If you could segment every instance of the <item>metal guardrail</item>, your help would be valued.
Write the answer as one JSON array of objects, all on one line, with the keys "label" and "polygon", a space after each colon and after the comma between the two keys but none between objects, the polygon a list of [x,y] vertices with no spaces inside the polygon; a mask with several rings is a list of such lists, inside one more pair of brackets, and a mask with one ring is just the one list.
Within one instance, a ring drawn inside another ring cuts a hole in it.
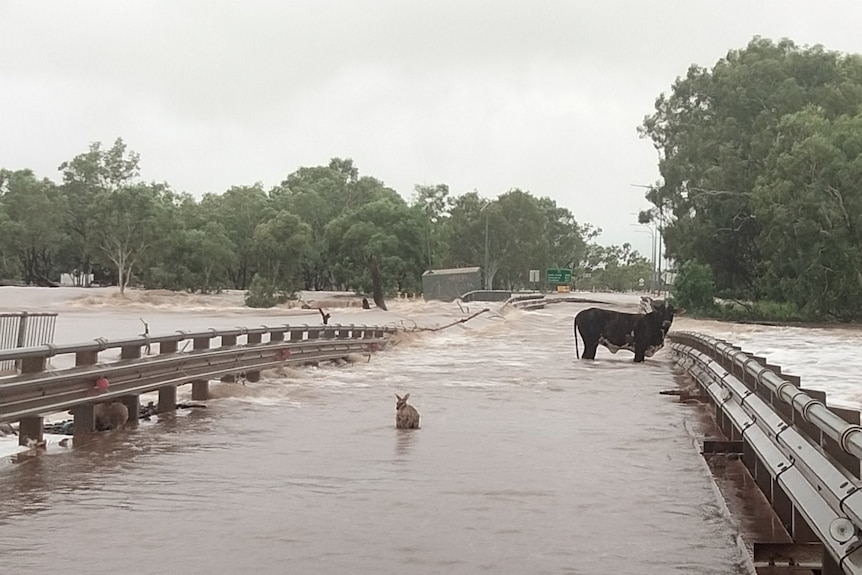
[{"label": "metal guardrail", "polygon": [[[33,346],[52,343],[58,314],[54,312],[15,312],[13,313],[0,313],[0,350]],[[8,360],[4,361],[0,360],[0,375],[7,372],[14,372],[17,367],[15,362]]]},{"label": "metal guardrail", "polygon": [[[398,329],[393,327],[338,325],[313,327],[283,325],[194,332],[178,332],[155,337],[145,336],[113,340],[101,339],[75,344],[47,345],[0,351],[0,361],[20,361],[22,374],[0,378],[0,423],[36,417],[84,405],[162,389],[168,387],[239,374],[258,374],[261,370],[288,364],[304,363],[343,358],[351,354],[375,351]],[[74,353],[76,367],[46,370],[47,358]],[[120,361],[99,362],[100,352],[120,349]],[[188,340],[194,344],[190,351],[178,350],[178,343]],[[96,382],[103,378],[110,384],[106,389],[97,389]],[[151,352],[155,343],[159,349],[154,357],[141,357],[146,352]],[[220,339],[218,347],[211,347],[212,339]]]},{"label": "metal guardrail", "polygon": [[816,537],[831,557],[823,556],[822,573],[862,574],[862,485],[859,480],[862,436],[858,412],[827,407],[824,393],[800,388],[798,378],[780,374],[780,368],[766,364],[765,359],[753,356],[726,342],[693,332],[673,332],[668,335],[675,358],[700,385],[716,408],[716,418],[725,434],[733,441],[742,441],[744,463],[796,543],[809,543]]},{"label": "metal guardrail", "polygon": [[538,293],[526,293],[513,295],[504,302],[503,307],[510,306],[525,310],[542,309],[549,303],[544,294]]}]

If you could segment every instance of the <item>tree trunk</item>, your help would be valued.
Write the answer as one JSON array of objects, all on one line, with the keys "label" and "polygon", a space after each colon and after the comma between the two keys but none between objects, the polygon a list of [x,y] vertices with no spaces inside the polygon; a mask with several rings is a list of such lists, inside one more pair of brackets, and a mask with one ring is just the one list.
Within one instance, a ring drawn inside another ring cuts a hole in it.
[{"label": "tree trunk", "polygon": [[382,281],[378,263],[375,256],[371,255],[369,259],[369,263],[372,280],[373,292],[373,298],[376,306],[388,312],[383,295]]}]

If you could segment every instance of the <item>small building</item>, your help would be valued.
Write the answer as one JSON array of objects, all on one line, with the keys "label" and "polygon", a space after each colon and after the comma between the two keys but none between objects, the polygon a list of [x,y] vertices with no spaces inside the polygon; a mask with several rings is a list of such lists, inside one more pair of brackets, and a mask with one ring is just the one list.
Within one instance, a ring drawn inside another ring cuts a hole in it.
[{"label": "small building", "polygon": [[481,288],[481,274],[479,266],[459,268],[429,270],[423,273],[422,278],[423,296],[425,300],[439,300],[450,302],[460,297],[464,293]]}]

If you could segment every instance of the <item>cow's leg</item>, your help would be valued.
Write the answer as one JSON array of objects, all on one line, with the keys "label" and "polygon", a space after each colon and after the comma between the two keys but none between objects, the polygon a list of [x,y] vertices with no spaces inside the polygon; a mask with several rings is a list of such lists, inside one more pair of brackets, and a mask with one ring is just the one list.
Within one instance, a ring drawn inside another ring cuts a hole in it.
[{"label": "cow's leg", "polygon": [[635,353],[634,362],[645,362],[645,355],[646,349],[642,346],[635,346]]},{"label": "cow's leg", "polygon": [[595,357],[598,345],[598,341],[590,341],[584,340],[584,351],[581,356],[582,359],[595,359]]}]

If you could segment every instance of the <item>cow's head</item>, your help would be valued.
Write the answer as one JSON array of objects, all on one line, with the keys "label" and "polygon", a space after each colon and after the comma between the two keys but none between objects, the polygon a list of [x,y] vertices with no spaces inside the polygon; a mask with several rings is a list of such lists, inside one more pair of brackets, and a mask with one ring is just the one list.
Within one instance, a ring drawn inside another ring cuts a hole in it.
[{"label": "cow's head", "polygon": [[658,317],[662,332],[662,339],[667,334],[672,324],[675,313],[682,315],[685,311],[684,309],[675,310],[673,305],[665,300],[655,300],[645,296],[641,298],[641,305],[645,310],[649,309],[649,313],[655,313]]}]

